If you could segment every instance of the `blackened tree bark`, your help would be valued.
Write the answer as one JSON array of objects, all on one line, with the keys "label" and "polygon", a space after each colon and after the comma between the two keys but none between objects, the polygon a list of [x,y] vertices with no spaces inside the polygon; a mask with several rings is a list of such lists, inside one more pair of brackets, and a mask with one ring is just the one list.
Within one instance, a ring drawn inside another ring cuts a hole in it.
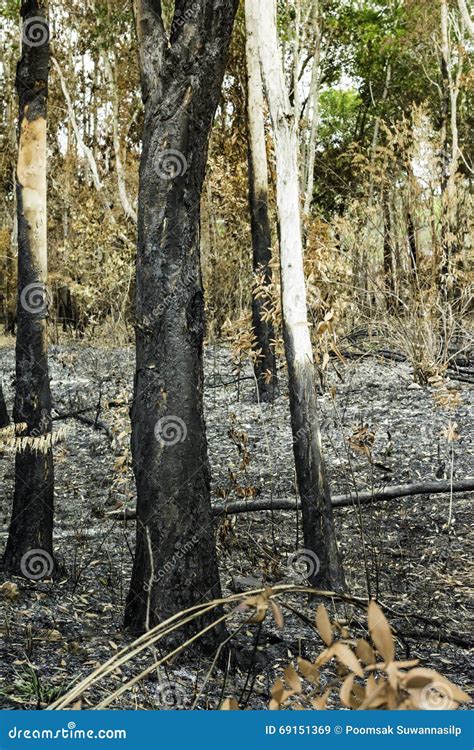
[{"label": "blackened tree bark", "polygon": [[277,205],[280,233],[280,255],[284,344],[288,368],[290,409],[296,474],[301,502],[305,548],[301,556],[308,564],[308,577],[313,585],[338,588],[344,586],[344,577],[337,545],[330,491],[323,457],[318,416],[313,355],[307,315],[307,305],[303,261],[303,250],[298,171],[297,121],[286,88],[277,34],[277,0],[253,0],[262,72],[274,133],[277,182]]},{"label": "blackened tree bark", "polygon": [[0,428],[5,427],[9,424],[9,418],[5,400],[4,398],[3,389],[0,381]]},{"label": "blackened tree bark", "polygon": [[407,210],[407,235],[410,258],[410,265],[412,273],[412,279],[415,283],[417,279],[418,270],[417,247],[417,235],[412,213],[408,207]]},{"label": "blackened tree bark", "polygon": [[206,165],[210,132],[219,97],[236,8],[237,0],[176,0],[174,17],[169,33],[165,28],[159,0],[134,0],[145,117],[139,187],[136,322],[136,368],[132,423],[132,448],[137,490],[137,539],[131,584],[126,606],[125,625],[138,633],[179,610],[220,594],[220,588],[210,498],[210,476],[203,409],[203,362],[204,305],[200,263],[200,200]]},{"label": "blackened tree bark", "polygon": [[383,236],[383,260],[387,310],[392,312],[395,307],[395,292],[394,277],[393,258],[390,209],[390,202],[389,197],[385,191],[382,197],[383,217],[384,221]]},{"label": "blackened tree bark", "polygon": [[41,439],[42,445],[40,450],[25,449],[17,452],[15,466],[15,488],[11,523],[3,561],[5,569],[20,574],[28,575],[31,554],[39,552],[45,572],[52,572],[53,493],[53,463],[51,443],[51,405],[47,353],[47,319],[48,309],[46,289],[47,275],[46,147],[46,114],[48,89],[49,33],[45,12],[45,3],[37,0],[24,0],[21,4],[22,30],[22,53],[17,69],[16,83],[19,100],[19,136],[17,174],[18,258],[18,287],[16,365],[16,390],[13,416],[14,422],[26,425],[18,434]]},{"label": "blackened tree bark", "polygon": [[[265,136],[263,83],[262,83],[256,36],[256,30],[253,26],[254,18],[251,7],[252,0],[246,0],[245,6],[246,24],[247,105],[248,172],[249,190],[249,200],[253,254],[253,272],[263,276],[265,285],[270,284],[272,279],[271,266],[272,237],[269,214],[268,179],[268,169]],[[271,322],[265,319],[264,308],[266,300],[254,294],[252,298],[252,322],[257,346],[261,356],[255,363],[254,367],[260,401],[272,401],[278,393],[277,368],[274,347],[275,333]]]}]

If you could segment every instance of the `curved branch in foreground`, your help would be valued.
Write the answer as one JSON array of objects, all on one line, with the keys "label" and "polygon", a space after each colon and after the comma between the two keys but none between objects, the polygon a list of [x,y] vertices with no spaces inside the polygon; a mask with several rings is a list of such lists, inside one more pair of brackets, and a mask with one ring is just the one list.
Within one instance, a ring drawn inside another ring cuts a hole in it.
[{"label": "curved branch in foreground", "polygon": [[[333,508],[356,507],[363,504],[367,504],[417,495],[470,492],[474,490],[474,477],[469,477],[465,479],[452,482],[448,481],[426,481],[418,483],[388,486],[372,491],[362,491],[344,495],[335,495],[332,499]],[[212,509],[214,516],[272,510],[294,510],[300,507],[300,503],[291,499],[281,498],[252,501],[238,501],[229,503],[225,506],[221,504],[214,506]],[[125,521],[136,519],[136,511],[128,509],[120,509],[107,515],[114,515]]]}]

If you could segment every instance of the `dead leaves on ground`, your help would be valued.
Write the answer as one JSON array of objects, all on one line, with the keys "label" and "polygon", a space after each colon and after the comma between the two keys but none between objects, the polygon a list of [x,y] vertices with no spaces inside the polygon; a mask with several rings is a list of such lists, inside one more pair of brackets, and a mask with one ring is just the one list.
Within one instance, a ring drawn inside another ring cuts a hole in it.
[{"label": "dead leaves on ground", "polygon": [[[406,661],[395,661],[395,640],[387,619],[381,608],[375,601],[370,601],[367,614],[368,628],[372,644],[364,638],[353,641],[346,628],[330,620],[326,607],[321,603],[317,609],[315,621],[316,628],[326,647],[313,662],[302,658],[297,658],[297,668],[291,663],[286,666],[282,677],[277,678],[271,690],[270,710],[278,710],[287,708],[299,710],[311,709],[322,710],[326,708],[331,693],[337,693],[341,704],[347,708],[361,710],[411,710],[456,709],[460,703],[469,702],[471,697],[435,670],[420,667],[417,659]],[[247,607],[255,608],[254,622],[262,622],[271,609],[279,627],[284,627],[280,609],[272,597],[275,592],[267,588],[264,593],[249,597],[239,607],[240,611]],[[227,698],[221,706],[221,710],[234,710],[239,708],[236,698]],[[334,659],[336,675],[328,668]]]}]

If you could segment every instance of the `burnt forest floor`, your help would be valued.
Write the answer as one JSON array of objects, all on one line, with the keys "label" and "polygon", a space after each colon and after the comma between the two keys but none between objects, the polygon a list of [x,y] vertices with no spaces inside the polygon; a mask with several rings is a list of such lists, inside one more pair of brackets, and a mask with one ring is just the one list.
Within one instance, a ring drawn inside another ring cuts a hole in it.
[{"label": "burnt forest floor", "polygon": [[[0,708],[43,707],[132,639],[122,631],[122,618],[131,569],[135,522],[120,520],[112,511],[134,505],[134,487],[130,466],[128,405],[133,381],[134,353],[132,348],[111,349],[70,343],[50,348],[51,384],[56,415],[80,411],[92,424],[71,417],[54,423],[66,433],[54,447],[56,484],[55,551],[61,575],[55,580],[29,581],[0,574],[0,593]],[[458,642],[469,642],[472,571],[469,567],[472,493],[454,494],[451,524],[448,528],[449,495],[425,495],[362,506],[360,513],[352,507],[336,509],[336,522],[349,593],[365,598],[367,573],[375,596],[398,614],[388,615],[398,634],[398,653],[402,659],[408,653],[470,691],[469,651]],[[323,441],[333,493],[451,476],[451,461],[455,480],[473,475],[473,386],[448,380],[451,409],[437,404],[438,388],[414,386],[410,365],[371,357],[330,365],[319,401]],[[227,349],[212,345],[206,349],[206,415],[214,501],[296,497],[286,386],[274,404],[256,404],[250,366],[237,383]],[[217,532],[223,594],[275,583],[304,583],[304,574],[294,555],[304,547],[298,514],[289,510],[240,514],[220,521]],[[289,612],[282,632],[270,617],[262,626],[254,659],[248,657],[250,676],[242,659],[238,668],[225,675],[217,666],[198,701],[200,708],[216,708],[220,695],[243,698],[247,708],[267,708],[270,687],[293,656],[314,657],[324,646],[312,628]],[[191,706],[212,662],[194,650],[186,653],[160,673],[140,682],[116,702],[113,707],[155,709]],[[0,554],[6,542],[14,479],[14,455],[6,449],[0,453]],[[94,705],[111,689],[149,665],[152,655],[148,650],[121,669],[107,685],[94,687],[85,697],[83,708]],[[8,408],[12,408],[14,369],[13,340],[2,339],[0,366]],[[357,638],[365,617],[348,606],[328,601],[329,612],[352,622]],[[250,624],[238,634],[237,648],[251,655],[258,626]],[[294,594],[285,600],[313,621],[315,603]],[[449,443],[445,431],[449,423],[457,423],[458,440]],[[439,633],[450,634],[446,642],[438,637]],[[163,679],[172,692],[162,690]],[[96,417],[103,427],[94,429]],[[371,446],[370,460],[364,445]],[[366,544],[365,564],[362,537]]]}]

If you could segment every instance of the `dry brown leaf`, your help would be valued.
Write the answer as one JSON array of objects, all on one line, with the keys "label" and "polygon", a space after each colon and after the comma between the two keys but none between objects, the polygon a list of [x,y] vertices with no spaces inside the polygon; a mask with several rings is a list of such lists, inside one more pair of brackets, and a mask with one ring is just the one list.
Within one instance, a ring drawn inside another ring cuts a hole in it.
[{"label": "dry brown leaf", "polygon": [[233,698],[226,698],[221,705],[220,710],[240,710],[239,707],[238,703],[236,699],[232,697]]},{"label": "dry brown leaf", "polygon": [[395,653],[393,636],[387,620],[379,605],[373,600],[369,603],[368,612],[368,624],[371,637],[378,651],[384,659],[386,663],[393,661]]},{"label": "dry brown leaf", "polygon": [[301,693],[301,680],[293,666],[290,664],[285,668],[284,675],[286,681],[292,690],[296,693]]},{"label": "dry brown leaf", "polygon": [[270,603],[275,621],[278,628],[282,630],[284,627],[284,617],[281,609],[277,603],[273,600],[270,600]]},{"label": "dry brown leaf", "polygon": [[327,702],[330,692],[330,687],[320,696],[311,700],[312,706],[317,710],[323,710],[326,708]]},{"label": "dry brown leaf", "polygon": [[319,683],[319,671],[313,663],[302,658],[298,656],[298,666],[299,670],[305,679],[313,683]]},{"label": "dry brown leaf", "polygon": [[8,581],[3,583],[0,587],[0,592],[5,599],[12,601],[16,600],[19,596],[19,590],[17,584]]},{"label": "dry brown leaf", "polygon": [[316,625],[319,633],[322,639],[327,646],[331,645],[333,641],[333,633],[332,628],[328,614],[326,608],[322,602],[318,607],[316,615]]},{"label": "dry brown leaf", "polygon": [[367,665],[376,663],[376,658],[373,650],[369,643],[364,639],[359,639],[357,642],[356,651],[357,655],[362,662]]},{"label": "dry brown leaf", "polygon": [[358,676],[363,677],[364,673],[359,661],[354,653],[347,645],[337,642],[332,646],[333,653],[341,663],[342,663],[349,669]]},{"label": "dry brown leaf", "polygon": [[350,708],[351,706],[351,694],[355,679],[355,675],[351,672],[345,679],[340,689],[340,696],[342,703],[346,706]]}]

